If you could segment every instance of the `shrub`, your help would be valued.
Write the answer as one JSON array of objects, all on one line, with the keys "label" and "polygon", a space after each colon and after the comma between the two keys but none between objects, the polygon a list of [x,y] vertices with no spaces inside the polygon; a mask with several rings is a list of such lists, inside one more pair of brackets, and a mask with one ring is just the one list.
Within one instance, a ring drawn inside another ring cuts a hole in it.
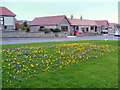
[{"label": "shrub", "polygon": [[53,32],[55,30],[52,28],[49,29]]},{"label": "shrub", "polygon": [[61,32],[59,28],[55,28],[54,30],[53,28],[53,32]]},{"label": "shrub", "polygon": [[23,22],[20,28],[21,30],[25,30],[26,32],[30,30],[27,29],[29,28],[26,21],[24,22]]},{"label": "shrub", "polygon": [[27,27],[26,32],[29,32],[30,30],[30,28],[28,28]]},{"label": "shrub", "polygon": [[39,28],[38,32],[39,31],[44,31],[44,28]]},{"label": "shrub", "polygon": [[46,33],[52,32],[51,31],[51,30],[47,28],[45,28],[42,30]]}]

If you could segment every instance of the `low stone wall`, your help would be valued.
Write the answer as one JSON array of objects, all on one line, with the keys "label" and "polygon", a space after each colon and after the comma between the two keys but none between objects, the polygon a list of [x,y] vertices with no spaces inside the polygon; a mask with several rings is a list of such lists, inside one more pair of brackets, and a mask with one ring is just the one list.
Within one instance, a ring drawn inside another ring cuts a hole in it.
[{"label": "low stone wall", "polygon": [[77,37],[90,36],[102,35],[99,33],[97,33],[93,32],[95,33],[91,32],[85,32],[87,33],[80,34],[76,34]]},{"label": "low stone wall", "polygon": [[30,37],[67,37],[67,34],[63,33],[64,32],[57,33],[57,36],[56,33],[51,33],[37,32],[32,32],[18,31],[2,31],[2,38],[20,38],[24,37],[25,39],[25,37],[29,38]]},{"label": "low stone wall", "polygon": [[60,33],[55,33],[55,36],[58,37],[67,37],[68,36],[67,32],[58,32]]}]

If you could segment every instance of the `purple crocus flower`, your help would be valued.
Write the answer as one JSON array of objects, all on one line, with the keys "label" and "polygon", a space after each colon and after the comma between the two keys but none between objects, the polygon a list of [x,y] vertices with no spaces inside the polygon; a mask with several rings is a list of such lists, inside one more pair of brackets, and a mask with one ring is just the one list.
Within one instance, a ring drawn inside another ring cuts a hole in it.
[{"label": "purple crocus flower", "polygon": [[21,79],[18,79],[19,82],[21,82]]},{"label": "purple crocus flower", "polygon": [[15,62],[16,61],[12,61],[13,65]]},{"label": "purple crocus flower", "polygon": [[17,54],[20,55],[22,54]]},{"label": "purple crocus flower", "polygon": [[64,57],[64,55],[61,55],[61,57]]},{"label": "purple crocus flower", "polygon": [[37,59],[39,56],[36,56]]},{"label": "purple crocus flower", "polygon": [[83,55],[87,55],[85,52]]},{"label": "purple crocus flower", "polygon": [[26,48],[26,50],[27,50],[31,48]]},{"label": "purple crocus flower", "polygon": [[52,65],[52,67],[55,67],[55,65]]},{"label": "purple crocus flower", "polygon": [[12,75],[9,76],[12,77]]},{"label": "purple crocus flower", "polygon": [[39,64],[41,63],[39,62],[35,62]]},{"label": "purple crocus flower", "polygon": [[62,64],[61,61],[58,61],[59,64]]},{"label": "purple crocus flower", "polygon": [[13,78],[14,79],[16,79],[15,75]]},{"label": "purple crocus flower", "polygon": [[48,63],[43,63],[46,64]]},{"label": "purple crocus flower", "polygon": [[34,61],[31,62],[34,63]]},{"label": "purple crocus flower", "polygon": [[34,66],[37,67],[39,66]]},{"label": "purple crocus flower", "polygon": [[27,61],[22,61],[22,63],[25,63]]},{"label": "purple crocus flower", "polygon": [[50,46],[50,48],[55,48],[55,46]]},{"label": "purple crocus flower", "polygon": [[89,50],[92,51],[92,49]]},{"label": "purple crocus flower", "polygon": [[29,61],[29,59],[26,59],[26,61]]},{"label": "purple crocus flower", "polygon": [[45,56],[46,59],[48,59],[48,56]]},{"label": "purple crocus flower", "polygon": [[78,57],[78,55],[74,56],[77,57]]},{"label": "purple crocus flower", "polygon": [[21,69],[21,65],[17,65],[19,69],[20,67]]}]

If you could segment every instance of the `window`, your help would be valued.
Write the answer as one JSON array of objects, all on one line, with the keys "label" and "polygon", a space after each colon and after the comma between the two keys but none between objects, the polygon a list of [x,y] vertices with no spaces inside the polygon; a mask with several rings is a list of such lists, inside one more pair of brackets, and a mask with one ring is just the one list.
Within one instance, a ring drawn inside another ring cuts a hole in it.
[{"label": "window", "polygon": [[76,30],[79,30],[79,27],[77,25]]},{"label": "window", "polygon": [[68,26],[61,26],[61,31],[68,31]]},{"label": "window", "polygon": [[94,26],[91,26],[91,30],[94,30]]},{"label": "window", "polygon": [[40,26],[40,28],[44,28],[44,26]]},{"label": "window", "polygon": [[85,32],[85,28],[82,27],[81,29],[84,33]]},{"label": "window", "polygon": [[2,17],[0,17],[0,25],[4,25],[4,18]]}]

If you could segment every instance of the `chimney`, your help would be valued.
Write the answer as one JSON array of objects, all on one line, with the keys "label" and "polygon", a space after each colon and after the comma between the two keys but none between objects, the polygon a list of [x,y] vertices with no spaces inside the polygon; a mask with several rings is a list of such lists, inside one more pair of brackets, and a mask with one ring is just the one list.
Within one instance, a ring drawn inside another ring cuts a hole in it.
[{"label": "chimney", "polygon": [[83,18],[81,14],[80,20],[84,19]]},{"label": "chimney", "polygon": [[71,19],[73,19],[73,15],[71,15]]}]

